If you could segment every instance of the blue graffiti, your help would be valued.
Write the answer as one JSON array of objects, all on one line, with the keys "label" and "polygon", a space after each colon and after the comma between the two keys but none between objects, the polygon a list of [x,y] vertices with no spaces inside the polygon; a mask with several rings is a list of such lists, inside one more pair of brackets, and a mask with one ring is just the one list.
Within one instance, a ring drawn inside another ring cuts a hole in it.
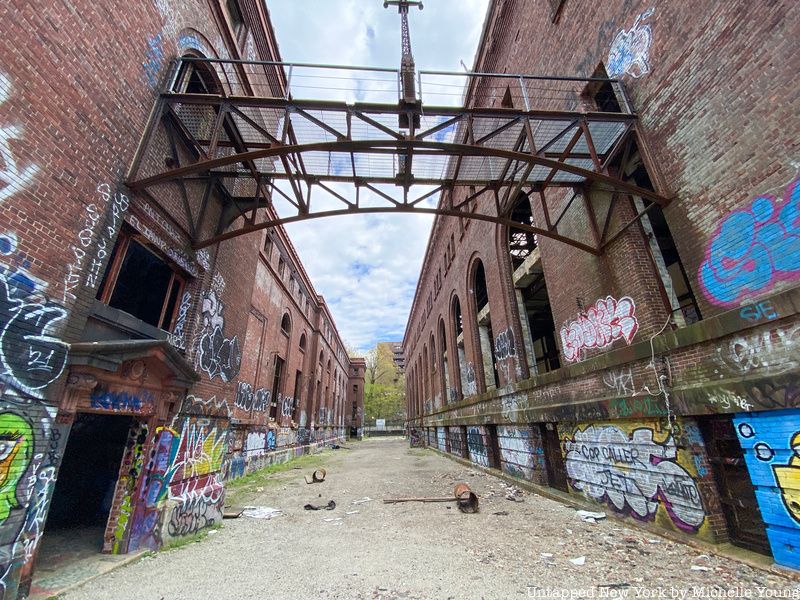
[{"label": "blue graffiti", "polygon": [[155,88],[158,84],[159,80],[159,74],[165,61],[165,57],[163,47],[163,35],[159,33],[147,39],[148,47],[145,60],[142,64],[145,70],[146,77],[151,88]]},{"label": "blue graffiti", "polygon": [[775,196],[765,195],[755,198],[748,208],[733,213],[724,220],[707,248],[705,262],[700,266],[699,279],[704,292],[712,303],[723,306],[733,305],[750,294],[768,292],[781,280],[800,278],[800,179],[796,179],[787,188],[781,204]]},{"label": "blue graffiti", "polygon": [[274,430],[270,429],[267,433],[267,450],[274,450],[276,447],[276,436]]},{"label": "blue graffiti", "polygon": [[800,546],[797,542],[800,537],[800,409],[790,409],[737,415],[733,421],[741,445],[758,504],[775,561],[779,564],[800,569]]},{"label": "blue graffiti", "polygon": [[98,386],[93,389],[90,397],[92,408],[118,411],[125,411],[140,412],[144,405],[154,405],[154,398],[152,394],[145,390],[140,391],[138,395],[123,391],[122,392],[110,391],[102,386]]}]

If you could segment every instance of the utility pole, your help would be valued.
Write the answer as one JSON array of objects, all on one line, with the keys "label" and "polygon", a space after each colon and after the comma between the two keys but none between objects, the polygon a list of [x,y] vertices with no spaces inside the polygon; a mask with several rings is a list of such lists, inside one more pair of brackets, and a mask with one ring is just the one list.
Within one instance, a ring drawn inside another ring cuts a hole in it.
[{"label": "utility pole", "polygon": [[[416,72],[411,46],[408,16],[409,8],[415,6],[422,10],[423,2],[415,0],[384,0],[384,7],[397,6],[401,19],[401,50],[402,48],[400,75],[401,83],[401,103],[414,111],[413,123],[415,127],[419,127],[419,113],[420,103],[417,99],[415,82]],[[410,128],[409,120],[407,115],[401,115],[400,122],[400,128]]]}]

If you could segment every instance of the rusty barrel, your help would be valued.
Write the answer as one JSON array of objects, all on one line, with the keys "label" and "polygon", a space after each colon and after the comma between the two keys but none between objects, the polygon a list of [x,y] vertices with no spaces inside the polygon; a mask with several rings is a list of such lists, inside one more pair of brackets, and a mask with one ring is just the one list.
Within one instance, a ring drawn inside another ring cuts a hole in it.
[{"label": "rusty barrel", "polygon": [[477,513],[479,504],[477,495],[472,491],[466,483],[457,483],[454,489],[454,494],[460,511],[466,513]]},{"label": "rusty barrel", "polygon": [[326,475],[326,471],[324,468],[320,468],[316,470],[315,470],[312,475],[312,480],[315,482],[321,482],[325,480]]}]

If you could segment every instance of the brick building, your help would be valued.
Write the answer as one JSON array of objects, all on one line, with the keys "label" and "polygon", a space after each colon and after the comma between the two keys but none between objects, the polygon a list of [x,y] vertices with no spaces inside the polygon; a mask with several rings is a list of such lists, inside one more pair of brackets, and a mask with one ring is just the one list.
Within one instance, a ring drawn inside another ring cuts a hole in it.
[{"label": "brick building", "polygon": [[[155,165],[177,167],[205,153],[197,140],[210,122],[220,122],[226,133],[209,143],[223,151],[235,147],[248,128],[272,125],[252,113],[247,123],[225,110],[204,112],[187,103],[167,108],[157,101],[161,92],[207,94],[225,97],[257,85],[281,95],[286,75],[278,66],[177,62],[178,57],[280,61],[265,3],[252,0],[146,0],[52,4],[44,11],[29,2],[13,0],[0,9],[6,32],[0,44],[0,191],[0,371],[2,462],[0,481],[0,577],[4,598],[27,594],[39,552],[47,553],[48,538],[79,526],[96,533],[96,550],[119,553],[154,547],[220,521],[225,480],[344,437],[346,427],[358,427],[363,401],[363,363],[350,360],[324,300],[316,293],[284,229],[272,228],[197,249],[197,240],[247,215],[221,185],[169,182],[141,193],[124,186],[131,164],[147,172]],[[177,115],[196,124],[195,132],[180,128]]]},{"label": "brick building", "polygon": [[[589,166],[603,153],[603,170],[671,200],[664,208],[639,196],[607,190],[601,183],[575,179],[567,185],[517,186],[509,225],[443,216],[436,217],[404,339],[408,406],[415,440],[522,479],[594,501],[615,514],[687,536],[735,544],[773,556],[778,564],[800,568],[800,271],[800,183],[798,179],[798,92],[794,79],[800,6],[793,2],[709,2],[614,0],[586,8],[576,0],[492,0],[473,71],[506,75],[472,78],[465,105],[524,111],[531,101],[542,111],[574,110],[561,132],[531,131],[518,146],[540,157],[578,152]],[[636,113],[634,141],[619,148],[594,148],[582,133],[582,114]],[[566,75],[586,79],[575,93],[559,95],[563,80],[542,80],[526,91],[510,74]],[[596,242],[603,252],[591,253],[569,240]]]}]

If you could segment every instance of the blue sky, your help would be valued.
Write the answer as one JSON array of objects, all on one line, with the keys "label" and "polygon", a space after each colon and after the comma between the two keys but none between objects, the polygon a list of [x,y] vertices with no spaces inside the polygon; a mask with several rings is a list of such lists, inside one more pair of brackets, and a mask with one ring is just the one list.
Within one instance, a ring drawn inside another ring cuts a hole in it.
[{"label": "blue sky", "polygon": [[[363,351],[382,341],[398,341],[402,339],[433,217],[420,215],[388,215],[370,214],[318,219],[286,226],[317,291],[325,296],[342,337],[354,348]],[[266,0],[284,61],[398,68],[400,60],[400,23],[396,8],[384,9],[382,0]],[[461,61],[471,68],[489,0],[426,0],[424,10],[413,9],[410,15],[412,47],[418,69],[462,71]],[[339,194],[352,195],[352,187],[337,187]]]}]

